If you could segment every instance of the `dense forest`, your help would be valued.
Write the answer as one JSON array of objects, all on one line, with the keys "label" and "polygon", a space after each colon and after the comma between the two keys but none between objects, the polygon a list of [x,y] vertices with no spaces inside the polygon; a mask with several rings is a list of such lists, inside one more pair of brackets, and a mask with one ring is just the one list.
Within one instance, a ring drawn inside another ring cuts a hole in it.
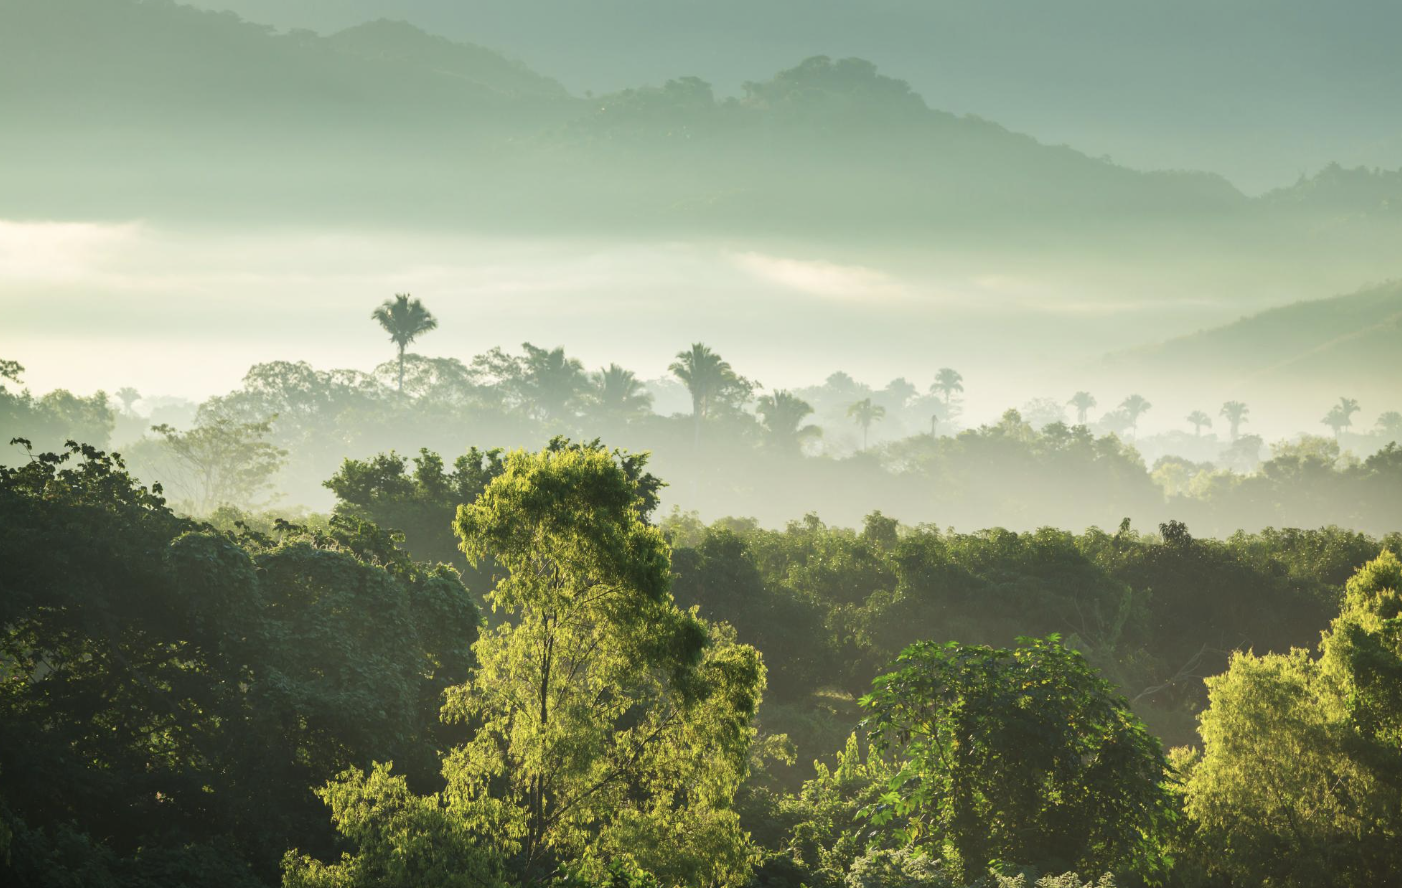
[{"label": "dense forest", "polygon": [[[0,431],[13,438],[0,472],[0,677],[0,858],[14,884],[314,886],[1024,886],[1382,885],[1398,861],[1402,584],[1402,458],[1396,414],[1382,414],[1373,433],[1350,434],[1360,404],[1345,397],[1321,419],[1333,434],[1263,444],[1242,401],[1221,405],[1225,441],[1202,436],[1214,417],[1197,410],[1151,469],[1136,448],[1135,423],[1153,404],[1138,394],[1101,413],[1091,392],[1028,406],[991,425],[960,428],[963,374],[942,367],[924,392],[901,378],[876,391],[839,372],[814,388],[766,391],[701,342],[676,354],[667,385],[613,365],[591,374],[561,349],[494,350],[465,363],[409,350],[439,324],[422,301],[400,294],[372,312],[397,354],[370,374],[281,362],[254,366],[239,389],[197,405],[117,392],[31,394],[16,361],[0,363]],[[314,479],[329,507],[309,510],[300,498]],[[829,440],[823,422],[847,425],[852,440]],[[901,430],[875,443],[870,432],[887,421]],[[1343,443],[1378,448],[1360,460]]]},{"label": "dense forest", "polygon": [[1176,0],[666,0],[0,0],[0,887],[47,888],[1374,888],[1402,884],[1402,152],[1401,6],[1384,0]]},{"label": "dense forest", "polygon": [[0,695],[0,857],[10,884],[371,886],[566,885],[820,886],[1385,884],[1398,866],[1401,540],[1335,529],[1270,531],[1201,541],[1175,521],[1148,535],[1134,530],[953,533],[870,514],[859,531],[829,527],[813,516],[773,531],[742,520],[655,519],[659,486],[643,456],[557,438],[541,451],[473,451],[450,470],[426,452],[408,477],[400,460],[348,461],[328,483],[340,499],[332,515],[301,523],[225,510],[204,521],[183,516],[129,475],[121,459],[84,444],[38,453],[0,470],[0,576],[4,669]]}]

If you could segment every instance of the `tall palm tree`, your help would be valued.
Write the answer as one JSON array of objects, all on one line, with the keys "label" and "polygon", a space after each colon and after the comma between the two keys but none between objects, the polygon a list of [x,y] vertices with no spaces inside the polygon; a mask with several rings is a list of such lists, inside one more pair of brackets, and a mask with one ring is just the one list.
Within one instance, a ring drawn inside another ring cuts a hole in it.
[{"label": "tall palm tree", "polygon": [[791,454],[799,452],[805,439],[821,436],[822,430],[813,424],[803,425],[803,420],[815,411],[807,402],[786,390],[777,390],[771,395],[758,398],[757,409],[767,436],[767,443],[779,452]]},{"label": "tall palm tree", "polygon": [[397,294],[393,300],[387,300],[372,312],[372,319],[378,322],[398,348],[398,391],[402,394],[404,371],[404,360],[407,346],[420,336],[437,328],[437,321],[418,299],[411,298],[410,294]]},{"label": "tall palm tree", "polygon": [[594,375],[595,394],[601,412],[606,416],[617,418],[635,416],[647,412],[651,407],[653,397],[633,372],[613,363]]},{"label": "tall palm tree", "polygon": [[1140,416],[1151,408],[1152,404],[1138,394],[1131,394],[1121,403],[1120,407],[1128,416],[1131,430],[1137,438],[1137,422]]},{"label": "tall palm tree", "polygon": [[115,394],[118,399],[123,404],[123,412],[128,416],[132,415],[132,408],[134,403],[143,397],[138,390],[130,386],[126,386],[119,389]]},{"label": "tall palm tree", "polygon": [[1077,424],[1083,426],[1087,424],[1088,415],[1088,411],[1098,405],[1097,401],[1089,392],[1083,391],[1079,391],[1067,402],[1077,410]]},{"label": "tall palm tree", "polygon": [[956,392],[963,392],[962,375],[952,368],[942,368],[937,372],[935,380],[932,384],[930,389],[932,393],[937,391],[943,393],[946,408],[950,405],[952,395]]},{"label": "tall palm tree", "polygon": [[1231,440],[1236,441],[1239,436],[1239,426],[1248,420],[1249,408],[1245,403],[1233,400],[1223,403],[1219,414],[1229,422]]},{"label": "tall palm tree", "polygon": [[716,353],[702,343],[694,343],[690,349],[677,354],[677,360],[669,366],[670,372],[686,385],[692,398],[695,442],[699,448],[701,422],[709,415],[719,395],[736,377],[730,365]]},{"label": "tall palm tree", "polygon": [[1354,399],[1341,397],[1339,403],[1333,406],[1321,422],[1332,429],[1336,438],[1341,434],[1342,430],[1352,426],[1352,415],[1360,410],[1358,402]]},{"label": "tall palm tree", "polygon": [[848,417],[853,419],[855,423],[861,426],[863,431],[863,439],[862,450],[867,450],[868,431],[873,422],[882,420],[886,413],[885,408],[880,405],[874,404],[871,398],[866,398],[850,405],[847,410]]},{"label": "tall palm tree", "polygon": [[1202,427],[1212,427],[1212,420],[1206,413],[1200,410],[1195,410],[1186,417],[1187,422],[1193,426],[1195,430],[1195,437],[1200,437]]}]

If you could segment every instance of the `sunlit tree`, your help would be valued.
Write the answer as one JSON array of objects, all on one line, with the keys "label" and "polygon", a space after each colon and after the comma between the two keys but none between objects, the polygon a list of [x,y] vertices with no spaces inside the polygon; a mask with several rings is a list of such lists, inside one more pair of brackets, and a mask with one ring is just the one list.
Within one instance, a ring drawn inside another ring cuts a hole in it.
[{"label": "sunlit tree", "polygon": [[1228,421],[1231,440],[1236,441],[1239,436],[1240,427],[1247,419],[1249,412],[1249,406],[1242,402],[1233,400],[1223,403],[1219,414]]},{"label": "sunlit tree", "polygon": [[660,530],[643,522],[644,502],[617,455],[599,447],[566,447],[509,455],[504,470],[473,503],[460,507],[455,525],[469,559],[494,558],[502,577],[488,599],[504,620],[473,645],[479,667],[466,684],[447,692],[445,718],[476,726],[475,735],[445,759],[446,795],[471,832],[487,837],[512,859],[522,884],[538,884],[559,875],[563,863],[630,856],[669,885],[741,885],[749,874],[750,844],[729,804],[743,776],[764,676],[756,650],[736,643],[727,627],[710,627],[672,601],[669,548]]},{"label": "sunlit tree", "polygon": [[886,414],[885,408],[873,402],[869,397],[849,405],[846,415],[862,428],[863,434],[862,450],[866,450],[869,429],[872,424],[883,419]]},{"label": "sunlit tree", "polygon": [[1088,391],[1078,391],[1067,403],[1077,411],[1077,424],[1083,426],[1087,424],[1089,410],[1097,405],[1096,399]]},{"label": "sunlit tree", "polygon": [[1203,754],[1187,770],[1185,806],[1208,869],[1236,884],[1364,886],[1391,884],[1402,867],[1402,783],[1399,779],[1399,740],[1402,736],[1402,644],[1397,625],[1402,606],[1402,564],[1386,550],[1348,581],[1339,615],[1323,635],[1316,658],[1298,647],[1287,654],[1234,653],[1227,672],[1207,680],[1209,707],[1200,717]]},{"label": "sunlit tree", "polygon": [[437,328],[438,322],[419,299],[414,299],[408,294],[398,294],[391,300],[387,300],[373,311],[372,316],[389,335],[390,340],[397,346],[399,366],[398,390],[402,393],[403,385],[404,359],[407,347],[420,336]]},{"label": "sunlit tree", "polygon": [[805,418],[813,413],[813,409],[807,402],[787,390],[776,390],[773,394],[758,398],[757,410],[761,418],[768,445],[781,453],[797,453],[806,440],[821,436],[822,432],[818,426],[803,423]]},{"label": "sunlit tree", "polygon": [[1187,422],[1194,427],[1196,437],[1200,437],[1203,427],[1212,428],[1212,420],[1206,413],[1200,410],[1193,410],[1186,418]]}]

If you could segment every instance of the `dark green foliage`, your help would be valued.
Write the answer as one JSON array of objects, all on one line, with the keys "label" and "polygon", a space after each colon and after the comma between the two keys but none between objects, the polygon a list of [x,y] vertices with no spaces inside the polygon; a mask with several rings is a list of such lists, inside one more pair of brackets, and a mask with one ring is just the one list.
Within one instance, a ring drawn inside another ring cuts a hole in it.
[{"label": "dark green foliage", "polygon": [[324,847],[330,838],[311,788],[347,767],[396,758],[418,782],[435,781],[441,691],[466,676],[480,615],[451,569],[415,566],[374,526],[339,518],[322,532],[281,524],[274,535],[226,535],[171,513],[158,493],[134,485],[118,458],[75,444],[62,454],[40,454],[17,468],[0,467],[0,638],[6,665],[0,685],[0,796],[14,825],[10,861],[16,875],[38,878],[53,857],[100,872],[114,885],[171,884],[171,872],[221,864],[198,881],[219,885],[272,876],[291,836],[305,846]]}]

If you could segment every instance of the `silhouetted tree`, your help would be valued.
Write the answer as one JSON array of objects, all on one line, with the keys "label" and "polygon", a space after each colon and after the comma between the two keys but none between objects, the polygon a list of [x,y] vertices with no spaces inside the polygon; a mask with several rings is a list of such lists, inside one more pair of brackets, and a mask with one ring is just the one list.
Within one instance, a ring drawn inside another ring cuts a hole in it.
[{"label": "silhouetted tree", "polygon": [[1137,422],[1141,415],[1152,408],[1152,404],[1138,394],[1131,394],[1121,403],[1120,408],[1124,410],[1129,420],[1129,426],[1132,432],[1137,436]]},{"label": "silhouetted tree", "polygon": [[1089,392],[1083,391],[1079,391],[1067,402],[1077,410],[1077,424],[1083,426],[1087,424],[1088,418],[1088,411],[1097,405],[1097,401]]},{"label": "silhouetted tree", "polygon": [[768,444],[780,452],[794,453],[799,451],[804,441],[822,435],[821,429],[813,424],[804,425],[803,421],[814,409],[805,401],[786,390],[776,390],[772,395],[759,397],[757,410],[762,419]]},{"label": "silhouetted tree", "polygon": [[1352,415],[1360,410],[1359,403],[1354,399],[1341,397],[1339,403],[1335,404],[1321,421],[1325,425],[1330,427],[1337,439],[1343,430],[1352,426]]},{"label": "silhouetted tree", "polygon": [[437,321],[418,299],[414,299],[408,294],[397,294],[393,300],[387,300],[372,313],[372,319],[378,322],[397,346],[399,366],[398,390],[402,393],[403,383],[404,355],[408,345],[420,336],[437,328]]},{"label": "silhouetted tree", "polygon": [[129,416],[132,415],[132,405],[142,397],[139,391],[133,387],[129,386],[125,386],[120,389],[114,394],[123,405],[123,413]]},{"label": "silhouetted tree", "polygon": [[1220,411],[1220,415],[1228,420],[1230,431],[1230,436],[1233,441],[1238,440],[1240,425],[1247,421],[1247,417],[1249,413],[1249,408],[1245,403],[1233,400],[1224,403]]},{"label": "silhouetted tree", "polygon": [[527,342],[522,345],[525,355],[523,363],[525,394],[542,417],[559,421],[572,417],[574,403],[588,388],[589,382],[581,362],[577,359],[567,357],[563,348],[545,349]]},{"label": "silhouetted tree", "polygon": [[651,407],[653,398],[633,372],[614,363],[594,374],[595,395],[601,414],[613,418],[631,417],[646,413]]},{"label": "silhouetted tree", "polygon": [[1402,413],[1395,411],[1388,411],[1383,413],[1378,417],[1375,428],[1377,433],[1387,441],[1402,442]]},{"label": "silhouetted tree", "polygon": [[855,423],[861,426],[863,433],[863,440],[862,449],[865,450],[867,446],[868,431],[873,422],[882,420],[886,413],[885,408],[872,402],[871,398],[867,398],[849,405],[847,412],[848,417],[853,419]]},{"label": "silhouetted tree", "polygon": [[1200,437],[1202,427],[1212,428],[1212,420],[1206,413],[1200,410],[1195,410],[1186,417],[1187,422],[1193,426],[1195,430],[1195,436]]},{"label": "silhouetted tree", "polygon": [[950,404],[954,392],[963,392],[962,375],[953,369],[945,367],[939,370],[930,389],[932,393],[941,391],[947,408]]},{"label": "silhouetted tree", "polygon": [[735,373],[729,364],[710,348],[701,343],[695,343],[689,350],[678,353],[677,360],[669,366],[669,370],[686,385],[692,398],[695,442],[699,445],[701,424],[728,395],[748,397],[750,389],[749,383]]}]

